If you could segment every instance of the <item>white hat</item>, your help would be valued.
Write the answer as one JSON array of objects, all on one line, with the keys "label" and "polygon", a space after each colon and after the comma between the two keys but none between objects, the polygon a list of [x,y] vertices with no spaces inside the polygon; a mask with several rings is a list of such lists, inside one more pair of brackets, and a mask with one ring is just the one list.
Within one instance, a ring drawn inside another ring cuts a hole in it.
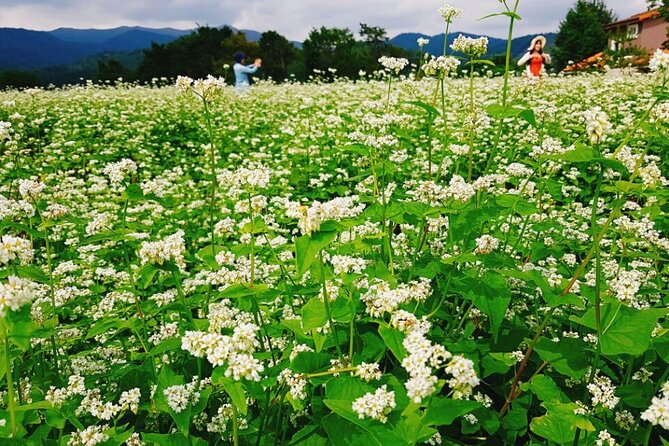
[{"label": "white hat", "polygon": [[528,50],[532,50],[534,47],[537,41],[541,41],[542,45],[542,50],[546,45],[546,39],[544,36],[540,35],[532,39],[530,46],[529,46]]}]

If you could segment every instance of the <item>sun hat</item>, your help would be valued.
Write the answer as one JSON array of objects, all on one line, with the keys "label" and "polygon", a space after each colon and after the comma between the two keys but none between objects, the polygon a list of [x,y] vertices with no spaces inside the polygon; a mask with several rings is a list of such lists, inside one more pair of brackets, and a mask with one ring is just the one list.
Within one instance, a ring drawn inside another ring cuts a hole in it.
[{"label": "sun hat", "polygon": [[546,45],[546,39],[543,35],[539,35],[532,39],[531,43],[528,49],[528,50],[532,50],[534,47],[537,41],[541,41],[542,45],[542,50]]}]

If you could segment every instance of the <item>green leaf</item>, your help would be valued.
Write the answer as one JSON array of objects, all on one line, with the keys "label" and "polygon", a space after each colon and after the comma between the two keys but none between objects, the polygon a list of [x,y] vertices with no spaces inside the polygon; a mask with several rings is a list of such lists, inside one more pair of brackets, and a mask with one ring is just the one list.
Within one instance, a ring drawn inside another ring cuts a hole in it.
[{"label": "green leaf", "polygon": [[[667,309],[657,309],[653,308],[641,310],[630,308],[618,303],[606,303],[601,305],[601,321],[602,333],[600,337],[601,352],[606,355],[629,354],[635,356],[643,354],[649,347],[651,340],[651,335],[659,318],[664,317],[667,313]],[[573,316],[569,319],[594,330],[597,329],[595,314],[595,309],[591,308],[580,318]]]},{"label": "green leaf", "polygon": [[137,283],[141,289],[145,289],[149,287],[154,277],[159,270],[158,268],[151,264],[146,264],[137,273],[138,277],[137,279]]},{"label": "green leaf", "polygon": [[300,237],[295,240],[296,258],[296,263],[298,276],[300,276],[306,272],[315,260],[321,250],[329,245],[336,237],[337,233],[333,231],[331,232],[318,232],[310,236],[306,235]]},{"label": "green leaf", "polygon": [[495,201],[500,206],[506,208],[512,208],[521,215],[525,216],[533,214],[537,212],[537,207],[526,199],[518,195],[503,194],[497,197]]},{"label": "green leaf", "polygon": [[305,332],[317,328],[324,326],[328,321],[327,313],[324,302],[321,301],[318,297],[314,297],[307,302],[302,308],[302,327]]},{"label": "green leaf", "polygon": [[440,115],[440,113],[436,108],[431,105],[421,101],[403,101],[402,104],[406,104],[415,106],[421,108],[427,112],[431,117],[433,120],[436,116]]},{"label": "green leaf", "polygon": [[216,367],[212,373],[211,379],[213,384],[221,385],[230,397],[233,403],[242,415],[247,415],[247,410],[246,397],[243,384],[239,381],[235,381],[232,379],[224,376],[225,368],[223,367]]},{"label": "green leaf", "polygon": [[537,128],[537,124],[535,115],[533,110],[531,109],[524,109],[519,113],[519,117],[520,117],[531,125]]},{"label": "green leaf", "polygon": [[586,347],[585,343],[580,339],[568,338],[562,337],[559,342],[552,342],[551,340],[541,337],[534,348],[542,360],[546,361],[561,374],[578,379],[582,378],[586,373],[588,366]]},{"label": "green leaf", "polygon": [[466,414],[482,407],[481,404],[475,401],[463,400],[457,400],[440,397],[433,397],[430,402],[427,408],[424,421],[427,425],[434,426],[447,426],[451,424],[458,418]]},{"label": "green leaf", "polygon": [[506,281],[502,275],[493,271],[488,271],[479,282],[475,284],[469,281],[470,288],[464,293],[467,298],[473,301],[476,306],[484,313],[489,316],[493,338],[496,341],[502,321],[503,321],[506,311],[511,301],[511,292]]},{"label": "green leaf", "polygon": [[325,353],[307,352],[299,352],[291,363],[291,370],[298,373],[312,373],[325,370],[331,367],[330,360],[331,356]]},{"label": "green leaf", "polygon": [[478,21],[493,17],[500,16],[506,16],[515,20],[522,20],[522,17],[518,15],[518,14],[511,11],[501,11],[503,12],[489,14],[485,16],[478,19],[476,20]]},{"label": "green leaf", "polygon": [[129,200],[134,201],[140,200],[144,198],[144,196],[143,192],[141,188],[138,184],[134,183],[132,183],[127,186],[125,190],[125,193]]},{"label": "green leaf", "polygon": [[390,328],[383,326],[379,326],[379,333],[383,340],[386,346],[394,355],[400,362],[407,356],[407,351],[403,345],[404,335],[396,329]]},{"label": "green leaf", "polygon": [[542,401],[548,403],[567,403],[571,402],[567,396],[560,390],[553,379],[545,375],[536,375],[530,383],[530,390]]},{"label": "green leaf", "polygon": [[180,433],[172,434],[165,434],[143,433],[141,435],[143,441],[148,442],[152,442],[160,446],[181,446],[185,445],[200,446],[207,446],[207,442],[199,438],[190,435],[186,436]]},{"label": "green leaf", "polygon": [[545,407],[549,407],[547,415],[535,418],[531,421],[530,428],[534,433],[542,437],[559,444],[572,444],[577,428],[591,432],[595,431],[595,427],[588,421],[586,417],[574,414],[574,409],[578,408],[577,404],[572,403],[568,404],[552,404],[547,406],[543,404]]}]

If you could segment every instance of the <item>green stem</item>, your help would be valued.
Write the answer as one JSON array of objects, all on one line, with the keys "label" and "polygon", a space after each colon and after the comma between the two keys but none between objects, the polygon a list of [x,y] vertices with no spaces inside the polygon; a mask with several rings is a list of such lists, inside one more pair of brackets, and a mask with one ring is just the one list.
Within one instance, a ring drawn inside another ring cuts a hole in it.
[{"label": "green stem", "polygon": [[216,175],[215,152],[213,133],[211,122],[211,116],[207,100],[203,99],[206,125],[209,139],[210,148],[211,177],[209,210],[210,238],[213,251],[215,247],[215,242],[214,205],[216,193]]},{"label": "green stem", "polygon": [[238,432],[239,428],[238,411],[233,401],[231,404],[233,416],[232,422],[233,434],[233,445],[235,446],[239,446],[239,434]]},{"label": "green stem", "polygon": [[12,374],[12,367],[9,337],[5,328],[4,345],[5,361],[7,388],[8,386],[8,407],[10,415],[10,423],[12,432],[12,436],[15,436],[17,431],[16,418],[16,409],[15,392]]},{"label": "green stem", "polygon": [[474,140],[474,128],[476,116],[474,106],[474,65],[470,58],[470,83],[469,87],[470,103],[470,115],[471,123],[470,121],[469,140],[468,165],[468,181],[472,182],[471,181],[473,172],[473,162]]},{"label": "green stem", "polygon": [[340,361],[344,360],[343,352],[342,352],[335,323],[332,318],[329,297],[327,290],[324,269],[324,263],[322,249],[319,254],[320,256],[320,266],[321,280],[323,292],[323,299],[327,317],[331,328],[333,332],[335,347],[337,351]]}]

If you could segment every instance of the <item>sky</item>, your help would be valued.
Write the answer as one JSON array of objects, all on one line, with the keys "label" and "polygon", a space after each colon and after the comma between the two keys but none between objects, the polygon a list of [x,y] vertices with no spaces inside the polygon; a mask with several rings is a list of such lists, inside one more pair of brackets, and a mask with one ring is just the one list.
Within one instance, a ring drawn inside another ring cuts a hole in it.
[{"label": "sky", "polygon": [[[275,30],[292,40],[303,41],[313,27],[347,27],[355,33],[359,30],[359,23],[384,27],[389,37],[405,32],[416,32],[432,35],[443,32],[443,22],[436,10],[445,3],[441,0],[196,0],[146,0],[136,1],[114,0],[0,0],[0,27],[12,27],[39,30],[50,30],[61,27],[104,29],[127,25],[136,25],[150,27],[171,27],[179,29],[191,29],[199,25],[219,26],[227,24],[238,28],[260,31]],[[554,31],[576,0],[520,0],[518,12],[523,19],[518,22],[514,32],[515,36]],[[465,10],[463,15],[452,26],[451,31],[461,31],[497,37],[506,37],[508,22],[506,17],[477,20],[488,14],[500,11],[503,6],[496,0],[451,0],[447,3]],[[606,0],[607,4],[621,19],[647,9],[647,0]]]}]

